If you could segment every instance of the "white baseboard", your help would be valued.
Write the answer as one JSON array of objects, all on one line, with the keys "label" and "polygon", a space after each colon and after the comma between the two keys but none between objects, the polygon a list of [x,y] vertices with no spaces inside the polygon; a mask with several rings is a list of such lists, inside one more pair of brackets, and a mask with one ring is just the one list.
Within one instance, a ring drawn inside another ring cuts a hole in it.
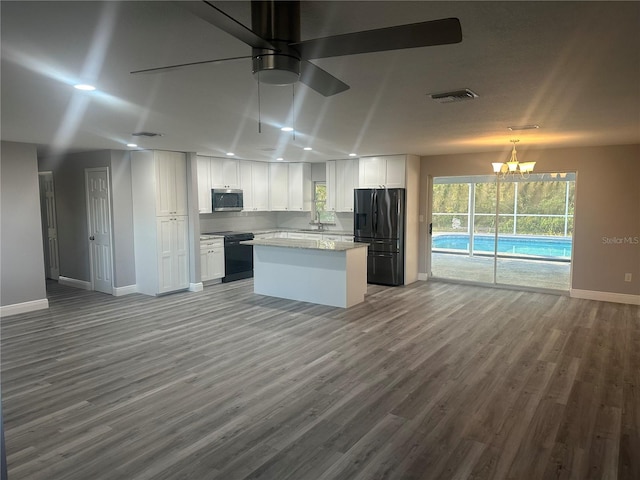
[{"label": "white baseboard", "polygon": [[190,283],[189,289],[187,290],[194,292],[199,292],[203,290],[203,283],[201,282],[197,282],[199,283]]},{"label": "white baseboard", "polygon": [[593,300],[609,302],[620,303],[636,305],[640,305],[640,295],[626,294],[585,290],[575,289],[570,289],[570,297]]},{"label": "white baseboard", "polygon": [[418,273],[418,280],[421,281],[427,281],[428,279],[428,274],[426,273]]},{"label": "white baseboard", "polygon": [[0,307],[0,317],[4,317],[17,314],[26,313],[38,310],[50,308],[49,307],[48,299],[47,298],[15,304],[3,306]]},{"label": "white baseboard", "polygon": [[60,284],[86,290],[91,290],[91,283],[86,281],[79,280],[63,276],[59,276],[58,281]]},{"label": "white baseboard", "polygon": [[137,285],[127,285],[129,286],[119,287],[113,287],[113,296],[122,296],[131,294],[138,293]]}]

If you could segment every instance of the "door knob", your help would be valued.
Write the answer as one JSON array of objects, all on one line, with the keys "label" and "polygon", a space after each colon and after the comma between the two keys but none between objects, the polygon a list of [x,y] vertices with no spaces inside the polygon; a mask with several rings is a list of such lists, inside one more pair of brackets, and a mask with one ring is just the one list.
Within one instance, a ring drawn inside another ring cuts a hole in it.
[{"label": "door knob", "polygon": [[93,235],[88,238],[92,241],[96,239],[95,238]]}]

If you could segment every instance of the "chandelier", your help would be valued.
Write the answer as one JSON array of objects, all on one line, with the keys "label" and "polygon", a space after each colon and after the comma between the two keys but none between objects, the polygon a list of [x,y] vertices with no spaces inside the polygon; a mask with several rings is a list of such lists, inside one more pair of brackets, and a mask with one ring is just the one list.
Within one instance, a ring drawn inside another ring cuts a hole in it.
[{"label": "chandelier", "polygon": [[510,160],[506,162],[496,162],[492,163],[494,173],[495,173],[502,178],[505,178],[510,175],[514,177],[517,173],[523,178],[527,178],[534,168],[536,162],[524,162],[520,163],[517,159],[516,144],[520,140],[516,139],[512,139],[511,142],[513,146]]}]

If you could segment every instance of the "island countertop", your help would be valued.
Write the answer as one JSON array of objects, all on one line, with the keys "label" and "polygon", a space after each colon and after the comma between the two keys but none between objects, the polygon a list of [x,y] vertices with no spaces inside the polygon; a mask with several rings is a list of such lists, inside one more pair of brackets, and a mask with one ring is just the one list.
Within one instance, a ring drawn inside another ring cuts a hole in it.
[{"label": "island countertop", "polygon": [[243,244],[258,246],[266,246],[318,250],[345,251],[360,248],[364,248],[368,247],[368,243],[350,242],[345,242],[325,240],[301,239],[271,238],[273,239],[257,239],[240,242]]}]

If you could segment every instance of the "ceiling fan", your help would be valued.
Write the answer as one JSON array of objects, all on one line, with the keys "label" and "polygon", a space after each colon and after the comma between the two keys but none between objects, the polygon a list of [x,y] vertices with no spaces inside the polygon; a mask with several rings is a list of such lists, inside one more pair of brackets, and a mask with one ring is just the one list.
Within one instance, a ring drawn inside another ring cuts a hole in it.
[{"label": "ceiling fan", "polygon": [[358,32],[300,41],[300,1],[251,1],[252,29],[248,28],[215,6],[212,2],[204,0],[197,2],[175,2],[180,6],[252,47],[252,55],[194,62],[134,71],[132,74],[161,72],[192,65],[251,58],[253,62],[253,74],[259,82],[276,85],[288,85],[299,81],[326,97],[340,93],[351,87],[308,60],[313,59],[457,43],[462,41],[461,27],[458,18],[449,18]]}]

